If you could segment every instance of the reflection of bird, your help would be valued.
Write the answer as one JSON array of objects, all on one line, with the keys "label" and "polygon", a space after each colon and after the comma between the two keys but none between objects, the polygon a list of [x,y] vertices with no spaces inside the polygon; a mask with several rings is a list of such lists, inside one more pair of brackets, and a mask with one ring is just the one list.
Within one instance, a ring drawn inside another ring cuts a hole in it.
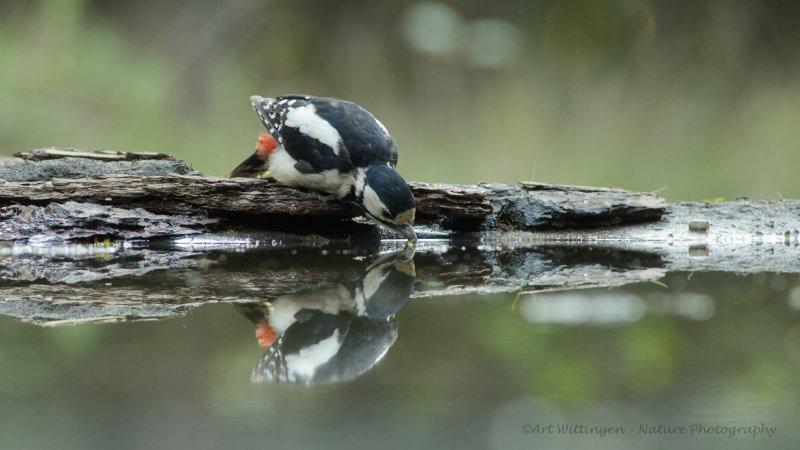
[{"label": "reflection of bird", "polygon": [[369,369],[381,359],[397,339],[397,324],[394,315],[405,303],[411,293],[415,280],[415,273],[412,259],[413,249],[381,257],[368,267],[360,277],[331,288],[315,290],[281,297],[262,305],[237,305],[238,309],[256,324],[256,335],[261,346],[269,347],[253,373],[253,379],[305,384],[341,381],[354,378]]},{"label": "reflection of bird", "polygon": [[336,99],[297,95],[287,95],[275,98],[251,97],[252,104],[269,133],[261,133],[255,153],[233,170],[230,176],[258,177],[268,169],[270,176],[283,184],[329,193],[342,200],[354,202],[362,209],[365,215],[379,225],[399,233],[409,240],[416,240],[413,225],[415,210],[415,201],[408,185],[394,169],[398,161],[397,145],[384,126],[370,113],[356,104]]}]

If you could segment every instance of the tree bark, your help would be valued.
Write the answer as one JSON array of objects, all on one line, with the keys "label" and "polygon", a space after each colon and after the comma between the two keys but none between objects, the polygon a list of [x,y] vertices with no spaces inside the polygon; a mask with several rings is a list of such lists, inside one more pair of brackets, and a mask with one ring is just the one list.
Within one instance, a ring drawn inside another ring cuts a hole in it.
[{"label": "tree bark", "polygon": [[[3,166],[0,177],[8,180],[0,185],[0,215],[8,226],[0,226],[0,240],[15,241],[26,238],[18,229],[27,220],[41,240],[60,240],[81,239],[93,236],[90,224],[97,224],[96,237],[147,238],[212,231],[233,222],[259,224],[307,225],[321,219],[343,222],[361,214],[356,206],[340,202],[329,196],[286,187],[270,179],[228,178],[205,177],[163,154],[141,154],[100,151],[96,153],[78,150],[50,149],[20,154],[32,160]],[[615,189],[545,184],[541,183],[454,185],[411,182],[410,186],[417,202],[417,224],[433,224],[447,230],[474,231],[589,228],[658,220],[666,209],[666,202],[656,195]],[[112,163],[115,172],[128,171],[136,173],[107,173]],[[41,173],[58,175],[49,179]],[[181,173],[173,173],[177,163]],[[70,234],[71,227],[81,232]],[[19,178],[23,171],[27,178]]]},{"label": "tree bark", "polygon": [[[346,286],[367,269],[369,259],[401,243],[326,239],[321,218],[348,222],[359,210],[331,199],[281,186],[270,180],[209,178],[192,172],[185,164],[168,158],[155,160],[126,158],[101,164],[87,157],[12,163],[0,167],[0,176],[17,177],[0,185],[0,240],[13,241],[0,246],[0,292],[0,313],[45,325],[174,317],[206,302],[258,302],[301,293],[312,296],[319,290]],[[658,196],[615,189],[528,183],[516,185],[484,184],[469,186],[410,183],[418,203],[419,223],[434,223],[446,228],[478,231],[459,241],[464,235],[445,233],[443,237],[456,237],[443,249],[440,241],[420,241],[413,263],[417,266],[412,297],[523,292],[620,285],[633,282],[655,281],[670,271],[731,271],[739,273],[800,272],[800,200],[666,203]],[[257,232],[190,235],[227,227],[243,219]],[[270,231],[278,220],[305,225],[308,234]],[[137,174],[109,174],[109,168]],[[41,177],[52,172],[61,176],[47,180]],[[363,227],[347,235],[356,239]],[[166,240],[152,239],[166,236],[184,236]]]}]

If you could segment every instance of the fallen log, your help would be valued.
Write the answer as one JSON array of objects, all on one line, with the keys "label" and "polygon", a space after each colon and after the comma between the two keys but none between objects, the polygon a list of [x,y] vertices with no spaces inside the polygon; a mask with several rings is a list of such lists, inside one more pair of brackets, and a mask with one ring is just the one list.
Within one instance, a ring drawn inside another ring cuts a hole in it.
[{"label": "fallen log", "polygon": [[99,149],[95,150],[84,150],[73,148],[64,148],[52,147],[18,152],[13,155],[26,160],[41,161],[51,159],[59,159],[67,157],[73,157],[93,159],[107,161],[159,160],[166,160],[177,161],[174,157],[167,154],[155,152],[131,152]]},{"label": "fallen log", "polygon": [[[0,170],[0,217],[15,226],[0,227],[0,241],[18,241],[26,237],[14,230],[27,219],[41,240],[68,240],[95,237],[130,238],[150,238],[213,231],[234,223],[264,226],[290,226],[313,223],[321,219],[340,222],[346,228],[360,212],[355,206],[343,203],[327,196],[286,187],[270,179],[204,177],[182,162],[157,154],[138,154],[131,152],[88,151],[56,149],[42,149],[18,155],[28,160],[6,163]],[[412,182],[410,186],[417,202],[417,223],[437,226],[446,230],[473,231],[589,228],[658,220],[667,208],[666,202],[656,194],[632,192],[618,189],[542,184],[544,183],[453,185]],[[165,226],[171,222],[170,217],[191,219],[195,225]],[[99,224],[93,236],[87,224]],[[72,211],[82,211],[71,223]],[[120,224],[119,233],[114,232],[115,224]],[[70,234],[70,227],[81,231]],[[54,227],[53,216],[59,216]]]},{"label": "fallen log", "polygon": [[[167,155],[66,149],[43,149],[20,155],[27,160],[0,160],[0,236],[0,313],[35,323],[53,325],[100,321],[124,321],[176,317],[206,302],[257,303],[300,294],[312,298],[321,291],[351,287],[353,280],[366,276],[368,262],[397,243],[359,239],[367,229],[350,219],[360,211],[325,196],[288,188],[267,179],[233,179],[206,177]],[[448,238],[420,242],[416,256],[406,264],[414,274],[411,298],[448,295],[538,292],[565,289],[613,286],[660,279],[669,271],[800,272],[800,200],[667,203],[657,195],[616,189],[523,182],[519,185],[481,184],[474,186],[410,183],[418,204],[419,236]],[[322,232],[321,219],[340,223],[352,240],[346,242]],[[243,223],[259,230],[255,233],[229,232]],[[471,233],[438,233],[425,225]],[[280,224],[291,226],[292,233],[273,231]]]}]

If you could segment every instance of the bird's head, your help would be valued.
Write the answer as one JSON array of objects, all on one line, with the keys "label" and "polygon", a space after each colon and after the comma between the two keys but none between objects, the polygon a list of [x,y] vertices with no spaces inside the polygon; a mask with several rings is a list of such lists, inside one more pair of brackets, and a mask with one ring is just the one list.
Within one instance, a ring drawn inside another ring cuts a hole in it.
[{"label": "bird's head", "polygon": [[381,226],[401,234],[407,239],[412,242],[416,241],[416,235],[414,231],[415,205],[415,200],[407,182],[393,169],[385,165],[374,165],[369,167],[358,169],[356,177],[355,191],[356,201],[364,212],[366,216]]}]

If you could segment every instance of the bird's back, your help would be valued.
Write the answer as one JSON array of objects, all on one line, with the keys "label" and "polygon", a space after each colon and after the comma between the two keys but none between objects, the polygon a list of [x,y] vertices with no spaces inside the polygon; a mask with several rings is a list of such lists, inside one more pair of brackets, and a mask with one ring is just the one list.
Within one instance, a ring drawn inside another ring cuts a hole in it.
[{"label": "bird's back", "polygon": [[348,171],[347,163],[355,167],[366,167],[376,164],[387,164],[391,167],[395,167],[398,159],[397,145],[386,129],[371,113],[354,103],[332,98],[297,95],[285,95],[272,99],[264,99],[259,115],[270,133],[280,142],[294,159],[307,161],[314,167],[324,170],[334,168]]}]

